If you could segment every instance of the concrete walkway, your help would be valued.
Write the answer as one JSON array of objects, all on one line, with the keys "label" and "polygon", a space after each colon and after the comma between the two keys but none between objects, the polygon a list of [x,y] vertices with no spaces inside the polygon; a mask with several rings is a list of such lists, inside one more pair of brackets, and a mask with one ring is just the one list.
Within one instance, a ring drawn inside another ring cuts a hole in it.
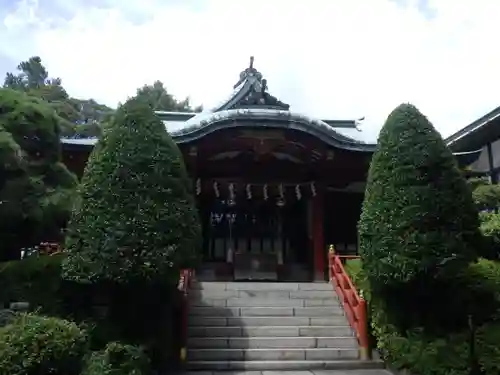
[{"label": "concrete walkway", "polygon": [[185,373],[187,375],[392,375],[392,373],[386,370],[382,369],[361,369],[359,370],[322,370],[300,371],[219,371],[193,371]]}]

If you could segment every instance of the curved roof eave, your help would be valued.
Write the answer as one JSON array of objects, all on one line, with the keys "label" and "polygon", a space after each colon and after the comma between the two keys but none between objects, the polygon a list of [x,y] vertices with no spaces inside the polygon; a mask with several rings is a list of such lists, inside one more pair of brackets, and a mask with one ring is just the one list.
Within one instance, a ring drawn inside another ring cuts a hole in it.
[{"label": "curved roof eave", "polygon": [[[99,140],[96,138],[84,138],[78,139],[66,138],[62,138],[61,142],[67,150],[75,149],[84,150],[92,149]],[[456,158],[458,165],[462,167],[469,165],[476,161],[479,157],[483,149],[465,152],[454,152],[453,154]],[[332,142],[333,139],[330,136],[328,144],[345,149],[368,152],[375,152],[376,144],[366,144],[360,143],[356,144],[357,147],[339,145],[340,141]],[[227,124],[216,123],[209,128],[197,129],[197,138],[221,129],[239,126],[236,124]],[[173,139],[178,143],[188,142],[195,139],[193,136],[193,132],[190,133],[173,135]],[[293,129],[297,129],[297,127],[289,126],[285,123],[272,123],[276,127]],[[325,136],[320,136],[313,134],[323,140]],[[257,125],[264,127],[266,126],[262,124]],[[343,136],[337,133],[339,136],[344,137]],[[304,130],[302,128],[297,130]]]},{"label": "curved roof eave", "polygon": [[479,157],[482,151],[482,149],[478,149],[478,150],[462,152],[453,152],[458,164],[460,167],[467,166],[475,162]]},{"label": "curved roof eave", "polygon": [[307,133],[320,139],[324,142],[332,146],[348,150],[358,151],[373,152],[376,146],[375,144],[368,144],[343,135],[333,129],[331,126],[320,120],[314,119],[304,115],[295,113],[289,111],[261,108],[251,108],[249,109],[234,109],[221,111],[213,113],[202,113],[194,117],[186,122],[183,128],[171,133],[172,136],[177,143],[185,143],[193,141],[216,131],[224,129],[248,126],[248,122],[252,121],[252,127],[293,129]]},{"label": "curved roof eave", "polygon": [[[331,146],[347,150],[366,152],[372,152],[376,149],[376,144],[370,144],[362,142],[341,134],[324,122],[301,114],[294,113],[289,111],[260,108],[253,108],[251,109],[234,109],[211,113],[200,113],[184,123],[184,126],[180,129],[170,133],[173,139],[177,143],[186,143],[194,141],[214,132],[221,130],[240,127],[271,128],[291,129],[300,131],[312,135]],[[86,147],[95,145],[97,142],[97,138],[91,138],[77,139],[65,138],[61,140],[63,144]]]}]

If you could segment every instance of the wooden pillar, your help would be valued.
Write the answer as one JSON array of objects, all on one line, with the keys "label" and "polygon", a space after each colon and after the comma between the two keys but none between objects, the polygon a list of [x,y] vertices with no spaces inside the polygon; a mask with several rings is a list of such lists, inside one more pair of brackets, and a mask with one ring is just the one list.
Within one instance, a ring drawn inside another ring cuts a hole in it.
[{"label": "wooden pillar", "polygon": [[312,200],[312,236],[314,271],[313,273],[314,281],[325,281],[326,257],[326,252],[324,240],[324,208],[323,195],[318,193]]}]

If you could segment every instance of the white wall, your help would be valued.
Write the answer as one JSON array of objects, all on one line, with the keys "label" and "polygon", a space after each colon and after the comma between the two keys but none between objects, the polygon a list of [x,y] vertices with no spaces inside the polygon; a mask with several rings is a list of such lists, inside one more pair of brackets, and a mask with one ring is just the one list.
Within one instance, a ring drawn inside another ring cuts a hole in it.
[{"label": "white wall", "polygon": [[[489,158],[488,153],[488,147],[485,145],[482,149],[482,151],[478,159],[473,163],[469,166],[471,170],[475,172],[488,173],[490,172]],[[491,143],[492,163],[492,169],[500,168],[500,139],[498,139]],[[500,172],[497,172],[497,176],[496,180],[500,182]]]},{"label": "white wall", "polygon": [[[469,166],[472,171],[477,172],[489,172],[490,168],[489,169],[488,151],[486,146],[484,146],[480,155],[478,159],[473,163]],[[500,153],[499,155],[499,161],[500,159]]]},{"label": "white wall", "polygon": [[493,160],[493,168],[500,167],[500,139],[499,139],[494,142],[491,145]]}]

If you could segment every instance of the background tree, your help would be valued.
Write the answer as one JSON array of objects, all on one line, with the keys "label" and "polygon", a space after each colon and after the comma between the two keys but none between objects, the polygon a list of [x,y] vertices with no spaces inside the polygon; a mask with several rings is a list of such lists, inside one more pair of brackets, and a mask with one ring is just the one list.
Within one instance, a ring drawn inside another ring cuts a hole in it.
[{"label": "background tree", "polygon": [[44,86],[48,83],[48,72],[42,64],[41,62],[41,58],[37,56],[33,56],[26,61],[21,62],[17,67],[19,74],[15,75],[11,73],[7,73],[4,84],[5,87],[18,90],[20,89],[24,90],[35,89]]},{"label": "background tree", "polygon": [[[457,323],[447,315],[452,307],[463,312],[459,305],[465,302],[454,295],[460,290],[454,281],[460,273],[465,271],[470,263],[476,260],[482,248],[482,237],[479,231],[478,213],[471,196],[471,192],[457,166],[454,157],[430,122],[413,105],[403,104],[396,108],[389,116],[379,135],[378,146],[371,163],[359,227],[360,249],[364,268],[373,292],[399,312],[405,324],[411,324],[420,319],[422,325],[433,324],[443,327]],[[421,306],[427,306],[423,313]],[[463,291],[463,298],[467,297]]]},{"label": "background tree", "polygon": [[157,80],[151,85],[145,85],[137,90],[136,97],[148,103],[153,110],[166,111],[191,112],[202,112],[202,107],[200,106],[193,108],[190,103],[189,97],[179,101],[173,95],[169,94],[163,83]]},{"label": "background tree", "polygon": [[62,135],[71,136],[100,136],[99,124],[112,114],[112,109],[91,99],[86,100],[71,98],[62,85],[62,80],[59,78],[51,78],[40,57],[34,56],[25,61],[21,62],[17,68],[19,73],[7,73],[4,82],[4,87],[22,91],[48,102],[56,112],[62,120],[60,123],[62,131]]},{"label": "background tree", "polygon": [[500,205],[500,185],[491,183],[487,178],[472,178],[467,181],[471,188],[473,200],[480,212],[480,228],[482,233],[485,237],[485,250],[482,255],[482,256],[491,260],[498,260],[500,257],[500,215],[499,211]]},{"label": "background tree", "polygon": [[0,105],[3,110],[0,114],[0,192],[0,236],[2,240],[2,251],[0,251],[0,261],[19,258],[21,248],[37,245],[44,240],[56,241],[60,239],[60,230],[65,224],[69,216],[76,179],[61,162],[60,147],[60,119],[47,104],[24,93],[8,89],[0,89]]},{"label": "background tree", "polygon": [[[23,61],[17,66],[18,73],[7,73],[4,82],[4,87],[22,91],[48,102],[54,109],[61,119],[61,135],[80,138],[95,137],[101,137],[103,124],[111,122],[109,121],[115,110],[92,99],[78,99],[69,96],[62,84],[61,78],[51,78],[48,71],[43,64],[40,56],[32,56],[27,61]],[[137,90],[137,96],[148,103],[155,110],[189,112],[202,112],[202,106],[192,108],[189,98],[178,100],[172,95],[168,93],[162,81],[156,81],[151,85],[145,85]]]}]

